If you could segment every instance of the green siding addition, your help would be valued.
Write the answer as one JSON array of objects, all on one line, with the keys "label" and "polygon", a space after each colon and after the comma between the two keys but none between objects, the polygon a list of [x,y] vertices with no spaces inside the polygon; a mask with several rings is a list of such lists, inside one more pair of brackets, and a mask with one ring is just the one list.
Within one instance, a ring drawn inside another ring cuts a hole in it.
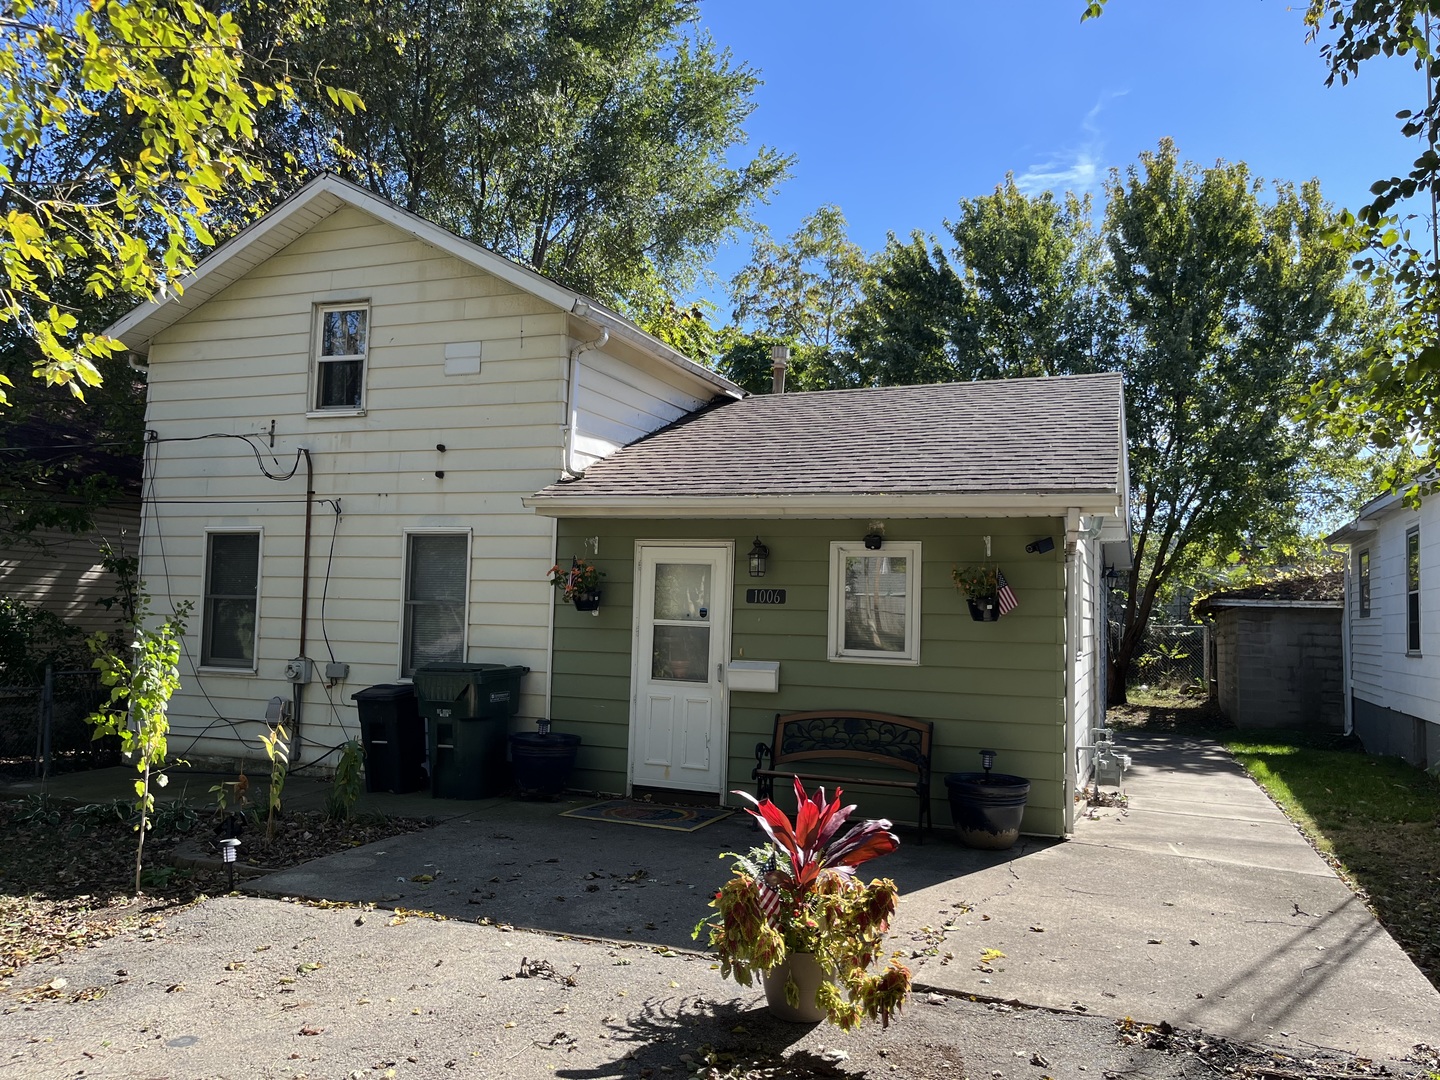
[{"label": "green siding addition", "polygon": [[[771,740],[775,713],[836,707],[877,710],[935,722],[932,809],[938,827],[951,821],[943,778],[947,772],[979,770],[979,749],[997,750],[997,771],[1021,775],[1033,781],[1023,829],[1036,834],[1062,834],[1065,792],[1064,731],[1065,663],[1063,543],[1044,555],[1025,554],[1024,545],[1041,536],[1063,537],[1063,523],[1053,518],[985,520],[887,520],[886,541],[919,541],[922,546],[921,649],[919,665],[838,662],[826,660],[829,595],[829,544],[835,540],[856,541],[870,529],[868,520],[689,521],[685,520],[561,520],[557,558],[586,555],[605,572],[602,609],[594,616],[556,600],[552,717],[559,729],[582,736],[575,786],[603,791],[626,790],[636,540],[710,540],[733,543],[736,555],[730,654],[734,658],[781,662],[778,693],[731,692],[726,789],[753,790],[754,744]],[[1019,601],[1018,609],[995,623],[975,622],[951,581],[951,566],[983,561],[986,536]],[[866,816],[913,822],[917,813],[913,798],[857,788],[848,795]],[[757,532],[772,551],[765,578],[749,578],[745,556]],[[787,590],[785,606],[746,605],[745,589],[758,586]]]}]

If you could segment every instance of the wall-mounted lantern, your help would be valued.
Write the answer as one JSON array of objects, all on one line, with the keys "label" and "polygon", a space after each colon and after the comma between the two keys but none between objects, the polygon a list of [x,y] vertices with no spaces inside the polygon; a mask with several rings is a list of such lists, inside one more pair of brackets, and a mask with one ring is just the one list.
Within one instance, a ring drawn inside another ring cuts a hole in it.
[{"label": "wall-mounted lantern", "polygon": [[748,554],[749,576],[760,578],[765,576],[768,556],[770,552],[768,547],[761,542],[757,535]]}]

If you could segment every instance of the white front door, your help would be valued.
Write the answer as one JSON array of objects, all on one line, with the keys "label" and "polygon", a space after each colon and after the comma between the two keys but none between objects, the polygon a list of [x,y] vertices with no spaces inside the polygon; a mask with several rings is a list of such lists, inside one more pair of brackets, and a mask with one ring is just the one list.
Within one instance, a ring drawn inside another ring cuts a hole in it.
[{"label": "white front door", "polygon": [[727,713],[723,671],[729,648],[732,544],[637,543],[637,575],[630,754],[632,784],[720,794],[724,787],[727,750]]}]

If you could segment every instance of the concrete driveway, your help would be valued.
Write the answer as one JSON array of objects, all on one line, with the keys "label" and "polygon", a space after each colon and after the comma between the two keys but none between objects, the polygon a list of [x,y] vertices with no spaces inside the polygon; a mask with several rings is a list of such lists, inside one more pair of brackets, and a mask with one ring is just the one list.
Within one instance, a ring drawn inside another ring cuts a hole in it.
[{"label": "concrete driveway", "polygon": [[[1172,736],[1127,743],[1136,763],[1127,779],[1128,811],[1103,810],[1063,843],[1025,840],[1009,853],[972,852],[941,829],[923,847],[902,831],[902,849],[869,867],[898,881],[903,897],[891,940],[910,957],[918,986],[1110,1017],[1193,1025],[1240,1040],[1336,1049],[1362,1056],[1402,1058],[1418,1043],[1440,1045],[1440,995],[1264,794],[1212,743]],[[566,934],[694,949],[689,933],[728,870],[717,852],[746,849],[758,839],[741,814],[689,834],[559,817],[567,805],[499,800],[461,806],[432,801],[433,811],[456,814],[436,827],[267,876],[249,887],[264,894],[372,902]]]}]

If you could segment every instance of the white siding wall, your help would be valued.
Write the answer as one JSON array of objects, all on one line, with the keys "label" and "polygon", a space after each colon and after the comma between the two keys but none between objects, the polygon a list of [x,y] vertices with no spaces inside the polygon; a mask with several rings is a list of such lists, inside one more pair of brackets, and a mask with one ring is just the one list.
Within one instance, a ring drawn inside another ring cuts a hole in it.
[{"label": "white siding wall", "polygon": [[[1352,542],[1348,588],[1350,629],[1352,693],[1366,701],[1435,723],[1440,723],[1440,499],[1425,498],[1419,511],[1396,509],[1378,522],[1378,529],[1367,538]],[[1405,544],[1407,531],[1418,523],[1420,527],[1421,591],[1421,653],[1419,657],[1406,654]],[[1370,551],[1371,579],[1371,615],[1360,618],[1354,576],[1360,553]]]},{"label": "white siding wall", "polygon": [[619,359],[607,351],[582,352],[577,368],[576,429],[571,467],[579,472],[597,460],[676,420],[709,400],[694,396],[693,390],[679,385],[681,378],[674,373]]},{"label": "white siding wall", "polygon": [[1096,540],[1081,541],[1076,560],[1079,613],[1079,647],[1076,665],[1076,702],[1074,739],[1077,746],[1077,782],[1082,785],[1088,781],[1093,764],[1091,728],[1102,726],[1105,704],[1100,698],[1099,661],[1100,637],[1105,631],[1098,621],[1104,617],[1103,597],[1099,591],[1102,587],[1100,545]]},{"label": "white siding wall", "polygon": [[[306,476],[303,463],[289,481],[269,481],[260,468],[284,475],[305,447],[313,464],[314,506],[306,654],[315,660],[317,678],[304,692],[303,732],[307,762],[358,733],[352,692],[399,678],[405,528],[469,530],[472,536],[467,660],[526,664],[518,726],[528,726],[544,711],[552,593],[545,576],[554,559],[553,523],[524,509],[520,500],[560,474],[570,331],[565,313],[350,207],[333,215],[157,338],[150,355],[149,463],[156,499],[146,515],[143,573],[161,611],[187,598],[197,603],[187,640],[183,687],[172,706],[172,748],[193,757],[260,756],[257,736],[271,695],[290,696],[282,666],[299,652]],[[197,672],[206,528],[263,528],[257,674]],[[364,416],[307,416],[314,305],[353,300],[371,305]],[[482,342],[480,374],[445,375],[446,344]],[[327,689],[318,678],[331,656],[351,666],[346,682]],[[677,394],[671,389],[659,411],[667,421]],[[251,435],[261,460],[244,441],[215,435]]]},{"label": "white siding wall", "polygon": [[102,568],[100,548],[106,541],[123,554],[134,555],[138,543],[140,514],[138,501],[132,496],[127,504],[102,508],[94,513],[95,530],[79,536],[60,530],[38,530],[33,538],[45,546],[16,545],[0,555],[0,589],[4,595],[43,607],[88,634],[98,631],[116,629],[118,611],[107,610],[97,602],[118,594],[118,581]]}]

